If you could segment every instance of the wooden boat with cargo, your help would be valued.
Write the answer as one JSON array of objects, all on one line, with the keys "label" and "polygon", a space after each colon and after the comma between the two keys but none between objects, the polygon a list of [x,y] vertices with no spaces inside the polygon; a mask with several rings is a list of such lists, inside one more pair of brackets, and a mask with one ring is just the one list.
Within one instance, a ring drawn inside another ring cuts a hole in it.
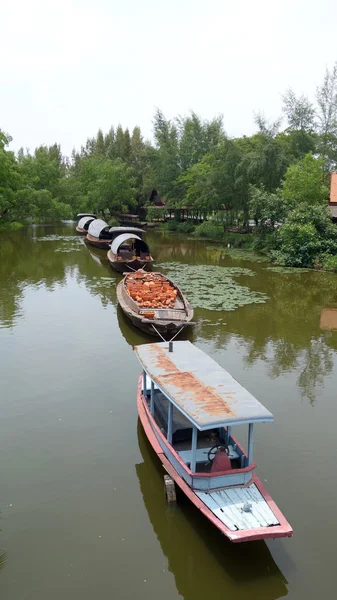
[{"label": "wooden boat with cargo", "polygon": [[[171,489],[176,483],[201,513],[232,542],[242,542],[272,538],[291,537],[293,530],[255,473],[256,465],[253,461],[253,433],[255,424],[273,421],[273,415],[228,373],[206,354],[188,341],[147,344],[134,347],[144,372],[139,376],[137,399],[138,413],[146,435],[169,477]],[[231,433],[234,427],[243,424],[248,425],[248,453]]]},{"label": "wooden boat with cargo", "polygon": [[142,238],[144,230],[133,227],[117,227],[109,229],[113,236],[111,246],[107,254],[108,260],[112,268],[119,272],[123,273],[128,271],[133,272],[139,269],[150,271],[152,268],[153,261],[148,244]]},{"label": "wooden boat with cargo", "polygon": [[84,215],[79,219],[78,224],[76,228],[76,232],[80,235],[87,235],[89,226],[91,222],[95,220],[95,217],[91,215]]},{"label": "wooden boat with cargo", "polygon": [[135,326],[153,336],[173,337],[188,325],[192,325],[193,309],[179,288],[170,280],[162,274],[157,272],[149,273],[139,270],[134,273],[125,273],[125,278],[117,285],[117,298],[122,310]]}]

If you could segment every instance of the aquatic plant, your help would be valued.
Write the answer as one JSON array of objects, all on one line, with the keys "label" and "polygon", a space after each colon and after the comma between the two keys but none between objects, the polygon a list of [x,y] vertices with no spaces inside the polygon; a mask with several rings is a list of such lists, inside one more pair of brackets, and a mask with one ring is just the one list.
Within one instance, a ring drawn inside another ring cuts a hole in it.
[{"label": "aquatic plant", "polygon": [[281,274],[286,274],[301,273],[310,272],[311,270],[312,269],[303,268],[297,267],[299,268],[293,267],[289,267],[276,266],[272,267],[267,267],[263,269],[265,270]]},{"label": "aquatic plant", "polygon": [[81,250],[81,248],[72,247],[70,248],[59,248],[54,251],[57,252],[66,253],[73,252],[80,252]]},{"label": "aquatic plant", "polygon": [[237,308],[246,305],[252,304],[265,303],[268,298],[265,294],[254,291],[245,286],[240,285],[233,278],[241,276],[247,276],[252,277],[256,274],[248,269],[237,267],[227,267],[183,264],[175,263],[163,263],[158,265],[159,268],[164,270],[169,277],[179,286],[193,307],[216,311],[233,311]]},{"label": "aquatic plant", "polygon": [[77,244],[78,245],[83,245],[83,242],[81,237],[77,236],[57,234],[53,234],[45,236],[37,237],[36,237],[34,241],[38,241],[39,242],[44,241],[53,242],[58,241],[73,242]]},{"label": "aquatic plant", "polygon": [[228,256],[234,260],[241,260],[254,262],[258,263],[265,262],[269,261],[269,258],[249,250],[240,249],[236,248],[230,248],[219,246],[212,245],[205,248],[208,250],[215,250],[219,251],[223,257]]}]

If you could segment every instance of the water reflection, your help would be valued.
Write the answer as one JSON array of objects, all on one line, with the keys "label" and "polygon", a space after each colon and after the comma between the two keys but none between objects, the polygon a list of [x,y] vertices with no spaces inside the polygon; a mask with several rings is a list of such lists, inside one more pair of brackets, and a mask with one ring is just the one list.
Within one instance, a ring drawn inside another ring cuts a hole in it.
[{"label": "water reflection", "polygon": [[235,545],[228,541],[213,527],[207,521],[183,495],[179,494],[177,506],[167,505],[163,489],[163,470],[145,436],[140,422],[138,422],[138,442],[143,461],[135,466],[144,503],[153,528],[168,562],[168,568],[174,575],[178,591],[185,600],[194,600],[200,598],[216,597],[221,589],[226,595],[233,594],[240,600],[255,598],[263,600],[274,600],[286,596],[288,592],[286,580],[274,561],[266,544],[262,542]]},{"label": "water reflection", "polygon": [[7,553],[5,551],[1,551],[0,549],[0,571],[1,571],[5,568],[7,560]]},{"label": "water reflection", "polygon": [[[74,279],[79,284],[83,284],[91,294],[100,296],[103,306],[116,303],[115,283],[103,255],[99,257],[88,251],[81,237],[73,235],[73,227],[64,225],[57,228],[42,226],[1,235],[0,256],[0,327],[13,327],[23,316],[22,305],[26,289],[34,290],[42,287],[48,291],[52,291],[56,285],[64,287],[69,279]],[[103,276],[97,269],[97,262],[106,269]]]},{"label": "water reflection", "polygon": [[[205,265],[205,278],[207,278],[207,265],[236,266],[247,268],[254,271],[255,277],[241,276],[240,283],[270,297],[265,304],[249,305],[230,312],[211,311],[195,307],[196,326],[186,329],[180,338],[195,341],[210,340],[215,349],[225,349],[235,340],[244,352],[243,363],[251,369],[259,360],[265,363],[270,379],[292,371],[298,372],[298,386],[303,397],[314,403],[318,388],[332,372],[333,355],[337,348],[337,294],[336,275],[312,272],[285,274],[268,271],[265,262],[253,262],[227,256],[199,240],[148,232],[147,238],[157,263],[170,262]],[[74,224],[57,227],[41,226],[11,233],[1,234],[0,257],[0,327],[12,328],[23,316],[24,297],[27,290],[43,288],[50,292],[57,286],[65,287],[71,279],[82,286],[93,296],[99,297],[103,307],[117,305],[116,288],[121,276],[112,270],[107,260],[105,251],[87,247],[82,237],[74,235]],[[155,339],[137,331],[119,310],[117,316],[121,331],[127,343],[132,345]]]}]

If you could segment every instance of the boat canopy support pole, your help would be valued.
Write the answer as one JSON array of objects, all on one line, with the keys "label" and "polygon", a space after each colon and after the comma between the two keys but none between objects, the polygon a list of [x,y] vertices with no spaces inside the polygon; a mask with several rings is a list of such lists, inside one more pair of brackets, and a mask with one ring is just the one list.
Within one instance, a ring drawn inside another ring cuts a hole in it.
[{"label": "boat canopy support pole", "polygon": [[151,389],[150,406],[150,410],[152,417],[154,414],[154,383],[151,379]]},{"label": "boat canopy support pole", "polygon": [[168,413],[168,422],[167,439],[170,445],[171,443],[172,445],[172,431],[173,411],[173,406],[171,402],[169,400]]},{"label": "boat canopy support pole", "polygon": [[253,462],[253,427],[254,427],[253,423],[249,423],[249,428],[248,447],[248,466],[250,466]]},{"label": "boat canopy support pole", "polygon": [[226,443],[228,445],[230,441],[232,427],[231,426],[227,426],[227,430]]},{"label": "boat canopy support pole", "polygon": [[194,425],[192,431],[192,458],[190,468],[193,473],[195,472],[196,468],[196,461],[197,441],[197,429]]},{"label": "boat canopy support pole", "polygon": [[147,392],[146,385],[146,372],[147,371],[143,370],[143,394],[146,399]]}]

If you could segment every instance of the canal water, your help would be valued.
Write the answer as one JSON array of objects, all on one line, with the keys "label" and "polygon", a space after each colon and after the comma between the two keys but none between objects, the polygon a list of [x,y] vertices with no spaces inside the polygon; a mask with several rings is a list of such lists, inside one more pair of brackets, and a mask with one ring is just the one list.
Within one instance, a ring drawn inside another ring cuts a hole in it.
[{"label": "canal water", "polygon": [[337,468],[336,463],[337,397],[337,276],[333,274],[271,271],[269,263],[218,248],[208,242],[151,233],[146,236],[158,264],[183,282],[195,306],[196,327],[184,335],[227,369],[274,414],[275,423],[256,426],[255,449],[258,474],[295,530],[292,539],[232,545],[180,495],[177,506],[167,506],[163,494],[163,470],[150,448],[137,419],[136,388],[140,368],[132,346],[152,340],[132,327],[116,307],[116,285],[121,277],[110,269],[103,252],[88,248],[71,223],[58,227],[39,227],[0,235],[0,551],[0,596],[5,600],[132,600],[234,598],[241,600],[312,599],[333,597],[337,530]]}]

